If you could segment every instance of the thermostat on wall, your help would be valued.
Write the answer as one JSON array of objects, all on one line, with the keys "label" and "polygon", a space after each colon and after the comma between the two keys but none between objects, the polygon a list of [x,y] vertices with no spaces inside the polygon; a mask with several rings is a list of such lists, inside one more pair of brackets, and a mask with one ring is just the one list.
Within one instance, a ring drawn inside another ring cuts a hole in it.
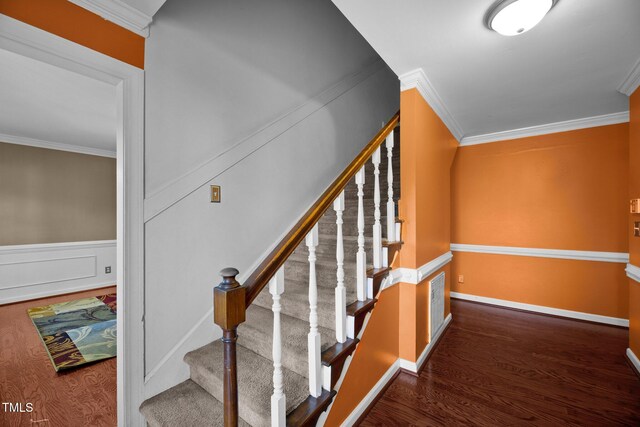
[{"label": "thermostat on wall", "polygon": [[640,213],[640,199],[631,199],[630,202],[630,212],[633,213]]}]

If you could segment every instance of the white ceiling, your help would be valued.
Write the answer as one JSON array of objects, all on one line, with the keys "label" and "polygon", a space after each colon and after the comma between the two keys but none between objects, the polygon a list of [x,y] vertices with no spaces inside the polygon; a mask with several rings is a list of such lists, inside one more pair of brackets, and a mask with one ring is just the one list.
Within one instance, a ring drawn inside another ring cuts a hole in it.
[{"label": "white ceiling", "polygon": [[116,91],[114,86],[29,58],[4,50],[0,49],[0,141],[26,144],[103,155],[114,155],[116,150]]},{"label": "white ceiling", "polygon": [[482,20],[494,0],[458,0],[452,1],[430,0],[332,0],[398,75],[422,68],[448,110],[466,137],[628,111],[628,97],[616,91],[640,57],[640,0],[560,0],[537,27],[520,36],[504,37],[486,28]]}]

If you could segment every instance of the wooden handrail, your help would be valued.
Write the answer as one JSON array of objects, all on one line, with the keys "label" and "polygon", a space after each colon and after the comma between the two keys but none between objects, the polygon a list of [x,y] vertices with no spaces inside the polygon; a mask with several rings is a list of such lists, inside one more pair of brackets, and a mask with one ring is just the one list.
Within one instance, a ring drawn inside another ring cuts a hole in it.
[{"label": "wooden handrail", "polygon": [[342,173],[325,191],[322,195],[301,218],[244,283],[246,307],[250,306],[253,301],[268,283],[269,281],[295,250],[333,202],[341,193],[348,183],[363,166],[399,122],[400,116],[399,111],[390,120],[376,135]]}]

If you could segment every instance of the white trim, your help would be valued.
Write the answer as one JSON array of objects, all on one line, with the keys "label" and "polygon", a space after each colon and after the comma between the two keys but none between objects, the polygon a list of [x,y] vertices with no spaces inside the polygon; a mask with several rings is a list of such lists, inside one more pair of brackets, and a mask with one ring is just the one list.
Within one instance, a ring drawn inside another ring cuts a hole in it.
[{"label": "white trim", "polygon": [[97,289],[116,286],[115,281],[107,281],[107,282],[87,284],[85,285],[74,285],[62,288],[52,291],[49,290],[41,291],[14,297],[0,298],[0,305],[9,304],[17,302],[33,300],[48,297],[73,293]]},{"label": "white trim", "polygon": [[447,264],[452,260],[453,256],[451,251],[449,251],[422,266],[417,269],[405,268],[400,268],[392,270],[389,274],[389,279],[381,285],[381,290],[388,288],[400,282],[412,284],[416,285],[420,283],[436,272]]},{"label": "white trim", "polygon": [[627,348],[626,353],[627,356],[634,366],[637,372],[640,373],[640,360],[630,348]]},{"label": "white trim", "polygon": [[215,157],[206,160],[163,187],[150,193],[145,200],[145,222],[149,221],[193,192],[276,138],[300,122],[323,108],[328,104],[379,72],[385,70],[385,64],[381,59],[366,67],[361,71],[350,76],[301,105],[286,113],[256,132],[236,142],[231,148]]},{"label": "white trim", "polygon": [[144,420],[138,409],[142,401],[144,382],[144,329],[143,325],[144,305],[144,231],[143,212],[144,142],[144,71],[138,68],[9,17],[0,14],[0,48],[111,84],[115,87],[117,94],[117,223],[117,253],[118,331],[117,377],[118,426],[137,427],[144,425]]},{"label": "white trim", "polygon": [[400,363],[399,359],[394,362],[375,385],[370,390],[367,394],[347,417],[340,426],[344,427],[353,426],[360,417],[367,409],[397,372],[400,367]]},{"label": "white trim", "polygon": [[487,304],[539,313],[548,314],[563,317],[625,327],[629,326],[629,319],[617,318],[587,313],[549,307],[516,302],[467,294],[451,291],[450,296],[451,298],[477,302]]},{"label": "white trim", "polygon": [[540,125],[485,134],[472,136],[465,136],[460,142],[460,146],[468,146],[495,142],[522,138],[562,132],[625,123],[630,121],[629,110],[621,112],[571,120]]},{"label": "white trim", "polygon": [[420,370],[425,362],[430,353],[432,352],[436,345],[442,337],[444,332],[448,327],[452,320],[452,314],[450,313],[445,319],[442,325],[428,344],[418,358],[416,362],[412,362],[408,360],[399,358],[400,368],[405,369],[412,372],[417,374]]},{"label": "white trim", "polygon": [[107,150],[62,143],[41,140],[25,137],[4,134],[0,134],[0,142],[12,144],[28,146],[54,150],[65,151],[89,155],[114,158],[116,157],[116,151]]},{"label": "white trim", "polygon": [[116,247],[116,240],[103,240],[101,241],[89,241],[69,242],[38,244],[10,245],[0,246],[0,256],[5,255],[10,255],[24,253],[26,252],[31,253],[37,252],[76,249],[92,249],[110,247]]},{"label": "white trim", "polygon": [[625,79],[618,88],[618,91],[630,97],[637,89],[640,85],[640,58],[635,64]]},{"label": "white trim", "polygon": [[93,13],[98,15],[107,20],[116,24],[145,38],[149,36],[149,26],[152,21],[152,17],[129,5],[120,0],[68,0],[71,2]]},{"label": "white trim", "polygon": [[529,248],[502,246],[472,245],[468,244],[457,244],[451,243],[451,250],[458,252],[482,253],[491,254],[535,257],[590,261],[620,263],[627,263],[629,260],[629,253],[585,251],[535,248]]},{"label": "white trim", "polygon": [[463,140],[464,133],[461,127],[447,108],[444,102],[433,85],[429,80],[422,68],[419,68],[403,74],[398,77],[401,83],[401,91],[404,91],[416,88],[423,98],[440,118],[450,131],[457,141]]},{"label": "white trim", "polygon": [[637,282],[640,282],[640,267],[638,267],[632,264],[628,263],[625,270],[628,278],[629,278]]}]

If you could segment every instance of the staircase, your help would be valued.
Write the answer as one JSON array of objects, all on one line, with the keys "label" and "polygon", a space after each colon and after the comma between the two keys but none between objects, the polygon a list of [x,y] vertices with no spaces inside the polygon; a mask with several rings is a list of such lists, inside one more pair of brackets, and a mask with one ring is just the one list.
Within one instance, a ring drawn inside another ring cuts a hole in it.
[{"label": "staircase", "polygon": [[[228,335],[228,351],[234,347],[237,364],[231,363],[233,356],[225,353],[225,340],[218,340],[187,354],[184,359],[190,368],[190,379],[144,402],[140,409],[150,426],[185,426],[236,425],[264,426],[275,425],[312,426],[328,407],[336,393],[335,388],[347,359],[357,347],[359,335],[366,317],[376,303],[375,297],[388,273],[392,257],[401,246],[395,210],[396,202],[400,194],[400,163],[398,115],[385,127],[387,134],[379,134],[378,150],[373,154],[373,162],[367,162],[348,183],[329,209],[325,211],[313,227],[251,303],[248,291],[245,321],[238,319],[237,345],[232,345],[233,335]],[[236,270],[224,273],[228,291],[241,292],[243,303],[245,299],[245,287],[234,286]],[[366,273],[358,268],[357,253],[366,253]],[[382,231],[377,238],[372,230],[377,216]],[[376,246],[380,252],[379,265],[374,266],[373,259]],[[380,185],[376,185],[375,164],[379,162]],[[360,199],[357,182],[365,178]],[[226,311],[227,305],[220,310],[216,299],[216,313]],[[387,211],[393,215],[391,221],[387,223]],[[386,136],[388,145],[379,145]],[[232,377],[235,373],[238,381],[233,385]],[[234,405],[234,390],[237,390],[237,400]],[[237,410],[237,421],[231,414]],[[381,240],[382,234],[387,235],[387,240]],[[389,163],[393,173],[388,175]],[[225,363],[229,368],[225,377]],[[388,151],[392,154],[389,162]]]}]

